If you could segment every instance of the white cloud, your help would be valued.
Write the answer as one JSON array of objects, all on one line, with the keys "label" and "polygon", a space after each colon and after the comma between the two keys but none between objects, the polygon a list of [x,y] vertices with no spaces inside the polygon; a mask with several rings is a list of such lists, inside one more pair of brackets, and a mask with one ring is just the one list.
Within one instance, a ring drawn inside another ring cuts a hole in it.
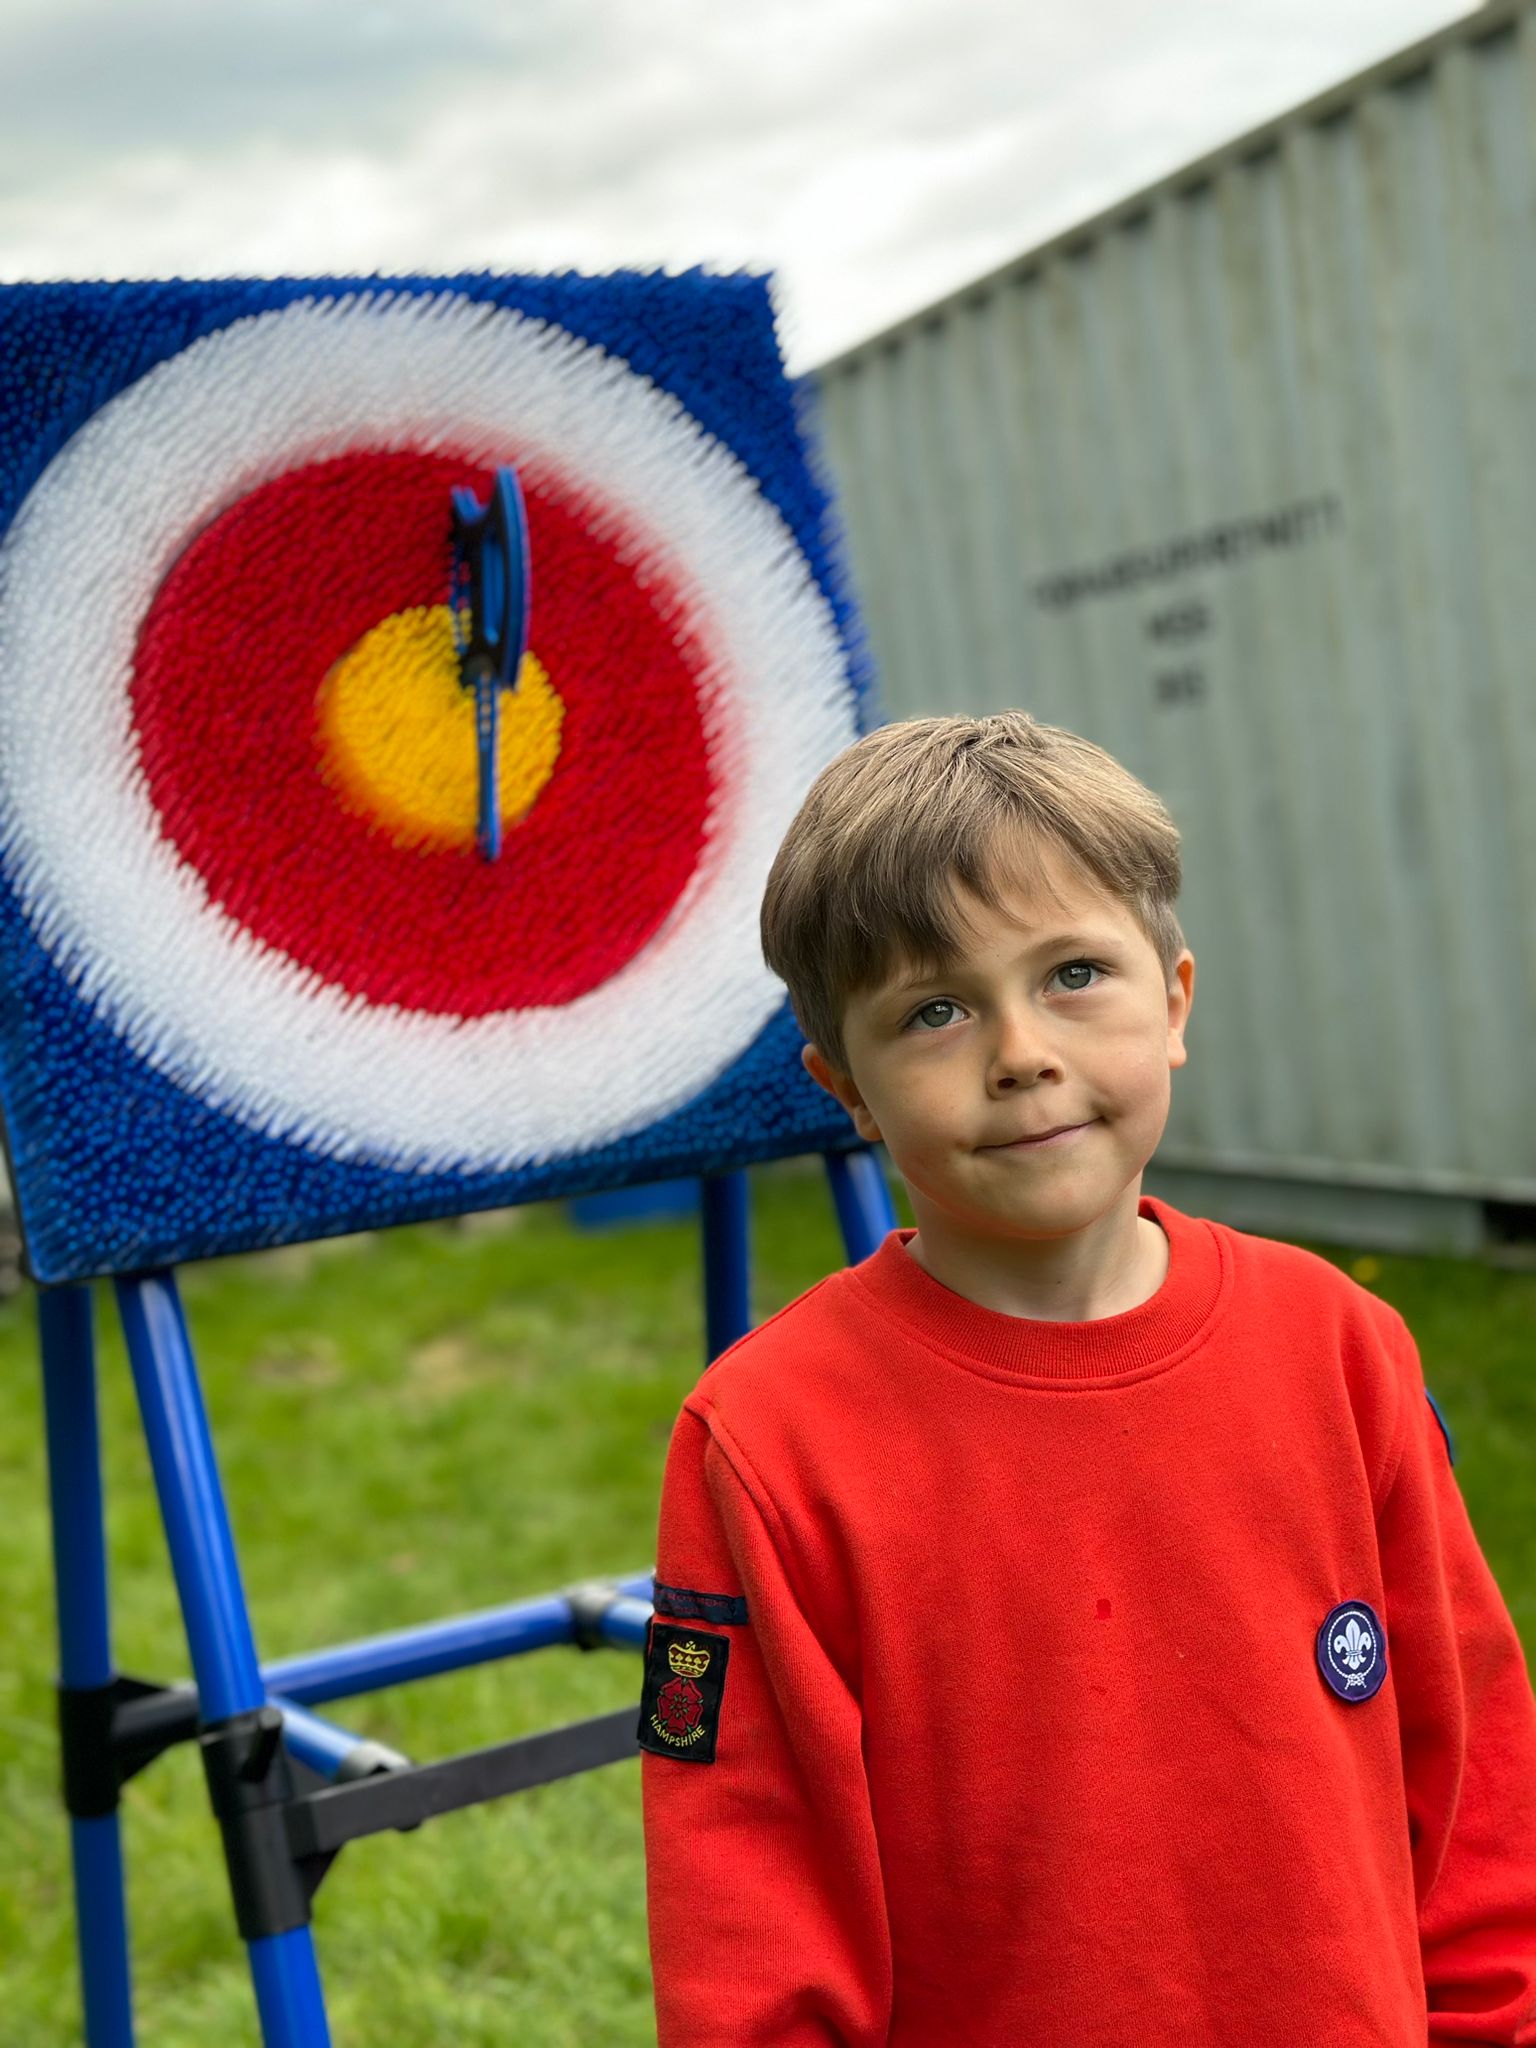
[{"label": "white cloud", "polygon": [[801,366],[842,346],[1465,10],[1432,0],[1196,0],[1102,0],[1076,10],[1023,8],[1006,0],[783,0],[765,12],[700,0],[552,0],[499,11],[457,0],[428,12],[382,0],[318,9],[301,0],[214,9],[186,0],[131,7],[0,3],[0,277],[396,271],[746,262],[780,271],[791,354]]}]

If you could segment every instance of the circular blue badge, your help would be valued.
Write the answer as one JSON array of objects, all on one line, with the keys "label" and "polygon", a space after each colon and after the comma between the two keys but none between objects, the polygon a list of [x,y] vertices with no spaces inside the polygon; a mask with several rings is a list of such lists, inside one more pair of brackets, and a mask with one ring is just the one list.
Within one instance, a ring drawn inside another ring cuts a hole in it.
[{"label": "circular blue badge", "polygon": [[1385,1631],[1370,1604],[1356,1601],[1339,1604],[1330,1612],[1319,1631],[1316,1646],[1317,1662],[1324,1678],[1338,1697],[1352,1703],[1369,1699],[1380,1689],[1387,1672]]}]

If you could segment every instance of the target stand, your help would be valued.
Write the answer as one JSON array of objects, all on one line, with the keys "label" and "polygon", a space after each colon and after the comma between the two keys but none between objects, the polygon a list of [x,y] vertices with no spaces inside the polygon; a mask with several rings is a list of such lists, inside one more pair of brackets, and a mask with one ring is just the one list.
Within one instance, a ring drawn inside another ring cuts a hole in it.
[{"label": "target stand", "polygon": [[[757,909],[771,856],[815,773],[870,723],[867,675],[797,397],[784,376],[762,278],[642,275],[0,286],[0,1102],[28,1269],[38,1285],[60,1642],[60,1719],[89,2048],[127,2048],[134,2034],[118,1811],[123,1784],[174,1742],[200,1744],[267,2048],[318,2048],[330,2039],[309,1921],[314,1891],[344,1844],[635,1754],[636,1709],[426,1764],[358,1739],[313,1710],[374,1689],[551,1645],[642,1647],[653,1584],[637,1569],[506,1606],[266,1665],[259,1662],[174,1268],[183,1261],[685,1176],[700,1178],[708,1356],[749,1328],[747,1167],[768,1159],[823,1153],[849,1259],[867,1256],[895,1220],[879,1165],[799,1066],[799,1031],[757,948]],[[119,1674],[111,1650],[89,1280],[112,1278],[187,1633],[192,1680],[172,1685]]]}]

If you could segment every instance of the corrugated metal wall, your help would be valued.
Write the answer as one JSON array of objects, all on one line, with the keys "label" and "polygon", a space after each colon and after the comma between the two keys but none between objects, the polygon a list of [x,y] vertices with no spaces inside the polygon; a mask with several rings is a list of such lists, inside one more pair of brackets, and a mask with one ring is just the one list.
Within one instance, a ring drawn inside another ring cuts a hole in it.
[{"label": "corrugated metal wall", "polygon": [[824,429],[889,716],[1019,705],[1102,743],[1167,799],[1186,836],[1185,926],[1197,958],[1196,1010],[1160,1164],[1328,1183],[1536,1202],[1536,28],[1536,8],[1492,7],[827,366],[819,375]]}]

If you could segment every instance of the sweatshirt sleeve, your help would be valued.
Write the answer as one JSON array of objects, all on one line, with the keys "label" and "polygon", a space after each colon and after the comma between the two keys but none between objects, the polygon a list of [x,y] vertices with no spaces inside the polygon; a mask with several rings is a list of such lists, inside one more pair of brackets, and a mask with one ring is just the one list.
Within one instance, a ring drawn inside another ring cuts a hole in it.
[{"label": "sweatshirt sleeve", "polygon": [[1431,2048],[1464,2042],[1521,2048],[1536,2044],[1536,1707],[1519,1638],[1471,1526],[1440,1429],[1426,1397],[1417,1350],[1403,1325],[1403,1446],[1378,1517],[1389,1661],[1396,1692]]},{"label": "sweatshirt sleeve", "polygon": [[786,1573],[775,1512],[736,1446],[729,1456],[702,1415],[685,1406],[674,1431],[663,1486],[658,1545],[657,1614],[651,1625],[640,1730],[649,1927],[660,2048],[874,2047],[887,2041],[891,2003],[890,1943],[866,1776],[858,1701],[818,1638]]}]

